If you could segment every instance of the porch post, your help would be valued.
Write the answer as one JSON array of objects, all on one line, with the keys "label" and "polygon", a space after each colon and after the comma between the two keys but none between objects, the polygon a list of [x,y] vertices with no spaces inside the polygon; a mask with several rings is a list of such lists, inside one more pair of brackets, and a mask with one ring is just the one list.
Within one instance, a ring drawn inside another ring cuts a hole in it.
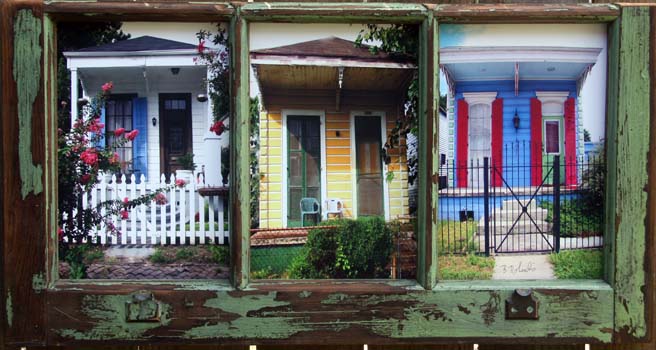
[{"label": "porch post", "polygon": [[78,118],[78,88],[77,90],[78,84],[78,75],[77,68],[70,68],[71,74],[70,80],[71,82],[71,89],[70,87],[71,93],[70,95],[71,99],[70,103],[71,113],[71,129]]},{"label": "porch post", "polygon": [[[206,118],[207,124],[204,133],[205,136],[202,148],[205,155],[205,184],[211,186],[222,186],[223,180],[221,173],[221,147],[224,143],[224,135],[218,136],[209,131],[210,126],[213,124],[213,104],[210,95],[209,83],[208,82],[205,93],[208,99],[205,103],[207,104],[207,114]],[[212,77],[212,73],[208,67],[206,74],[207,81],[209,82]]]}]

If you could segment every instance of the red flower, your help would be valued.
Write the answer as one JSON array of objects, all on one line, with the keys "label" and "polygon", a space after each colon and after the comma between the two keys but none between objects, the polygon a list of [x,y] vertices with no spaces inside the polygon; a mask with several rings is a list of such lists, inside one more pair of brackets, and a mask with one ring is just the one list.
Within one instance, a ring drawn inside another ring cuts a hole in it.
[{"label": "red flower", "polygon": [[110,164],[114,165],[118,163],[119,161],[119,157],[117,153],[114,153],[109,159]]},{"label": "red flower", "polygon": [[159,205],[164,205],[168,203],[168,202],[167,198],[165,194],[160,192],[161,193],[157,193],[154,198],[155,203]]},{"label": "red flower", "polygon": [[129,203],[129,199],[128,197],[124,197],[123,202],[124,204],[128,204]]},{"label": "red flower", "polygon": [[178,187],[184,187],[186,185],[186,181],[183,179],[178,179],[175,181],[175,185]]},{"label": "red flower", "polygon": [[129,131],[126,135],[125,133],[125,138],[131,141],[135,139],[139,133],[139,131],[138,130],[134,130],[130,132]]},{"label": "red flower", "polygon": [[200,213],[198,212],[196,212],[194,217],[196,222],[198,222],[200,217]]},{"label": "red flower", "polygon": [[58,236],[59,241],[62,241],[64,236],[64,230],[62,228],[58,228],[57,234]]},{"label": "red flower", "polygon": [[89,174],[83,174],[80,179],[80,183],[83,185],[86,185],[91,179],[91,175]]},{"label": "red flower", "polygon": [[106,93],[111,91],[113,88],[113,82],[110,81],[102,85],[102,91]]},{"label": "red flower", "polygon": [[121,219],[124,220],[128,219],[129,217],[129,212],[126,210],[121,210],[120,213]]},{"label": "red flower", "polygon": [[205,42],[204,40],[200,40],[197,48],[198,52],[202,54],[204,52],[205,48]]},{"label": "red flower", "polygon": [[219,136],[227,129],[222,121],[215,121],[210,128],[210,131],[215,133],[218,137]]},{"label": "red flower", "polygon": [[114,135],[117,137],[121,136],[126,130],[123,128],[117,128],[119,129],[114,130]]},{"label": "red flower", "polygon": [[102,120],[98,117],[95,117],[91,123],[90,122],[89,128],[88,128],[90,132],[98,133],[101,132],[104,127],[104,124],[100,122]]},{"label": "red flower", "polygon": [[84,150],[80,155],[80,159],[86,164],[91,166],[95,166],[98,162],[98,155],[95,148],[91,148]]}]

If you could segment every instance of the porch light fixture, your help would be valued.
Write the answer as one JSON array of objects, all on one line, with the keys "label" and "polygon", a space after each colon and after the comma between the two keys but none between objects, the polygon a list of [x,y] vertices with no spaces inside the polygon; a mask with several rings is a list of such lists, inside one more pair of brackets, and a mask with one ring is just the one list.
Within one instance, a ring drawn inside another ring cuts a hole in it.
[{"label": "porch light fixture", "polygon": [[516,130],[518,130],[520,125],[520,119],[517,112],[517,108],[515,111],[515,113],[513,119],[513,125]]},{"label": "porch light fixture", "polygon": [[197,101],[200,102],[205,102],[209,99],[208,98],[206,94],[198,94],[197,97]]},{"label": "porch light fixture", "polygon": [[174,67],[170,69],[172,74],[174,75],[178,75],[180,71],[180,68],[178,67]]},{"label": "porch light fixture", "polygon": [[153,127],[155,127],[157,123],[157,120],[154,116],[151,120]]}]

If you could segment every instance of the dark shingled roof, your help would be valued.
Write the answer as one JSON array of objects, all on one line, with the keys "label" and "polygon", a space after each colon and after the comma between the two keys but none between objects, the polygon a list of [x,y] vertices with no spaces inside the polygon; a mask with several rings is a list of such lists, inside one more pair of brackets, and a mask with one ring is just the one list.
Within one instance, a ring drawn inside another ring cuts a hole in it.
[{"label": "dark shingled roof", "polygon": [[143,36],[137,38],[125,40],[99,46],[89,47],[73,51],[76,52],[125,52],[148,51],[170,50],[197,49],[196,45],[160,38],[149,36]]},{"label": "dark shingled roof", "polygon": [[383,62],[409,62],[408,57],[402,57],[382,52],[373,55],[369,50],[369,46],[356,47],[354,42],[333,36],[331,37],[272,48],[256,50],[250,51],[253,56],[307,56],[361,60]]}]

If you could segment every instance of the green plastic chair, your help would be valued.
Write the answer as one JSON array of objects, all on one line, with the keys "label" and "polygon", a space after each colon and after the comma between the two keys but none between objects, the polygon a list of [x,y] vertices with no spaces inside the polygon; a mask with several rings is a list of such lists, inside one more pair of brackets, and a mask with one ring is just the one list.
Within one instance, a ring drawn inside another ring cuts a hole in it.
[{"label": "green plastic chair", "polygon": [[304,221],[306,215],[316,215],[320,213],[320,205],[316,198],[308,197],[306,198],[302,198],[300,202],[301,218],[302,222],[302,226],[306,226]]}]

